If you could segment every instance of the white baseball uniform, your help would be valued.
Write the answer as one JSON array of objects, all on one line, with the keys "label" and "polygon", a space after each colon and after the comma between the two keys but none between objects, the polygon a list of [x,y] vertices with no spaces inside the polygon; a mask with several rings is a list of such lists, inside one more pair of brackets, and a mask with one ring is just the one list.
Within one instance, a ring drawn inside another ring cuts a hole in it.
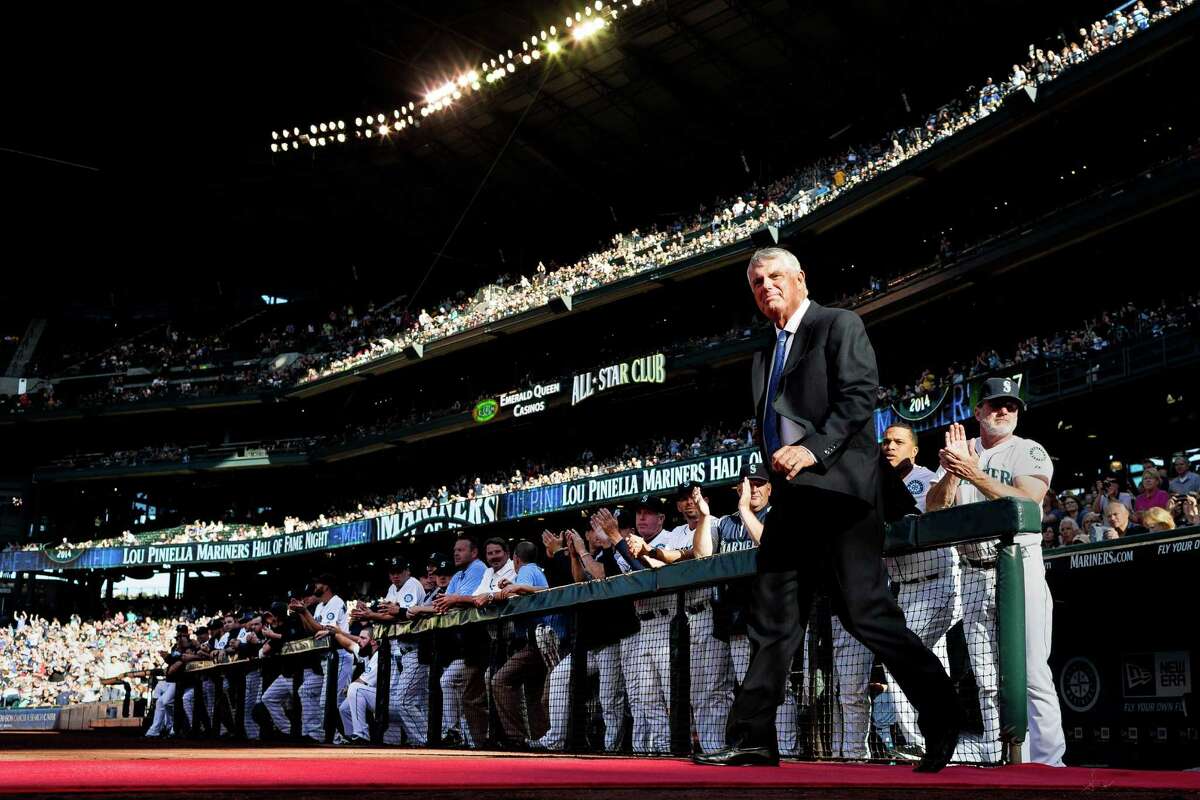
[{"label": "white baseball uniform", "polygon": [[[1024,760],[1061,767],[1065,744],[1058,698],[1048,663],[1052,629],[1052,598],[1046,580],[1039,532],[1015,536],[1021,551],[1025,589],[1026,662],[1029,730],[1022,748]],[[978,687],[985,732],[981,740],[963,736],[955,755],[957,760],[999,761],[1002,752],[996,698],[998,679],[996,661],[996,564],[998,540],[959,545],[962,564],[961,592],[964,629],[971,664]],[[1013,486],[1017,477],[1037,477],[1049,484],[1053,475],[1053,464],[1045,449],[1033,440],[1012,436],[993,448],[985,449],[980,439],[971,440],[982,471],[1005,485]],[[987,500],[974,485],[960,480],[955,495],[955,506]],[[937,479],[945,475],[944,469],[939,469]]]},{"label": "white baseball uniform", "polygon": [[[402,638],[392,640],[390,649],[391,667],[389,694],[389,723],[384,735],[384,742],[388,744],[399,744],[402,740],[413,746],[423,746],[427,743],[428,665],[419,663],[417,641]],[[401,587],[390,586],[387,599],[405,609],[424,604],[425,592],[419,581],[411,578]]]},{"label": "white baseball uniform", "polygon": [[[675,613],[675,596],[669,593],[633,601],[640,624],[640,631],[622,642],[622,662],[626,676],[630,708],[633,719],[633,752],[638,753],[670,753],[670,708],[671,690],[670,647],[670,622]],[[663,530],[648,543],[649,547],[685,551],[693,548],[693,531],[684,523],[669,531]]]},{"label": "white baseball uniform", "polygon": [[[325,740],[324,712],[328,699],[326,695],[327,683],[324,674],[316,672],[312,669],[305,669],[299,691],[302,719],[302,735],[321,741]],[[319,602],[313,612],[313,618],[322,626],[331,625],[344,632],[349,633],[349,621],[347,607],[343,600],[335,594],[326,602]],[[353,664],[351,653],[340,649],[333,657],[338,659],[338,672],[337,695],[341,695],[350,681]],[[331,665],[326,661],[327,668]]]},{"label": "white baseball uniform", "polygon": [[370,733],[367,718],[368,710],[373,713],[375,709],[378,651],[373,652],[369,658],[359,658],[356,645],[352,656],[356,662],[363,665],[363,671],[358,679],[348,684],[346,698],[340,703],[339,708],[343,726],[348,736],[369,741]]}]

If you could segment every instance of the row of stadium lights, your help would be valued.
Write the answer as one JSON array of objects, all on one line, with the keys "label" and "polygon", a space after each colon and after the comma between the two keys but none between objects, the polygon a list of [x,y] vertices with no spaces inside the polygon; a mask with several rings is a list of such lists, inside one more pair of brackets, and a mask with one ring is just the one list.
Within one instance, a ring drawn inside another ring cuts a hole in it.
[{"label": "row of stadium lights", "polygon": [[[344,119],[310,124],[306,133],[299,127],[272,131],[270,149],[272,153],[300,151],[302,143],[314,148],[346,143],[352,137],[356,139],[385,138],[392,134],[420,124],[415,117],[425,118],[449,108],[464,96],[481,90],[485,84],[494,84],[517,72],[518,65],[529,66],[547,56],[557,55],[564,47],[558,27],[553,25],[523,41],[519,50],[510,49],[481,64],[479,69],[467,71],[427,93],[421,103],[412,102],[393,110],[391,117],[382,112],[354,118],[354,129],[350,131]],[[630,6],[637,8],[652,0],[630,0],[617,8],[615,4],[608,5],[602,0],[596,0],[583,10],[565,18],[564,39],[569,30],[572,42],[580,43],[590,38],[606,27]]]}]

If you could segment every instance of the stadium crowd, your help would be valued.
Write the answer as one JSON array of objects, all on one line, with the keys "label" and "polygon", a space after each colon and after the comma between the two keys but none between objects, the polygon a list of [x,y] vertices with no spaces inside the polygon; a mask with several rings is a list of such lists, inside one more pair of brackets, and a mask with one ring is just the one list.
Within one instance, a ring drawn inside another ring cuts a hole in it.
[{"label": "stadium crowd", "polygon": [[[935,145],[994,112],[1010,94],[1028,85],[1041,85],[1191,5],[1194,0],[1163,0],[1152,10],[1139,1],[1130,9],[1118,10],[1078,31],[1078,39],[1042,48],[1033,45],[1002,82],[989,77],[967,102],[956,100],[927,115],[921,124],[895,130],[873,144],[857,147],[798,170],[766,186],[756,186],[670,224],[615,235],[607,247],[568,265],[540,263],[532,276],[505,276],[468,296],[465,291],[414,313],[395,304],[367,305],[363,314],[350,307],[331,311],[324,320],[293,323],[257,336],[258,364],[214,377],[113,376],[108,386],[81,398],[86,405],[264,390],[319,380],[398,353],[411,344],[423,345],[545,305],[556,296],[573,295],[649,271],[744,239],[759,226],[794,221]],[[95,364],[106,369],[185,367],[199,371],[227,350],[224,332],[204,338],[167,328],[163,337],[156,332],[109,349]],[[5,404],[12,413],[62,407],[52,387],[12,398]]]}]

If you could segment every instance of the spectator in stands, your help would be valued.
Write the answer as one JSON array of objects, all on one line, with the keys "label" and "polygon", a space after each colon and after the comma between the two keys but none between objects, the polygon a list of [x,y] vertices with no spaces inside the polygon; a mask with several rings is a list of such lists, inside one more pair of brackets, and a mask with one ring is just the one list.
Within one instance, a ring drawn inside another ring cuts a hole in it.
[{"label": "spectator in stands", "polygon": [[1073,544],[1086,542],[1086,538],[1082,538],[1080,526],[1070,517],[1064,517],[1059,524],[1058,531],[1059,541],[1062,546],[1068,546]]},{"label": "spectator in stands", "polygon": [[1192,526],[1200,524],[1200,502],[1195,492],[1190,494],[1172,496],[1170,510],[1178,526]]},{"label": "spectator in stands", "polygon": [[1078,528],[1082,520],[1084,512],[1078,498],[1073,495],[1067,494],[1062,497],[1063,518],[1070,518],[1074,521],[1077,528]]},{"label": "spectator in stands", "polygon": [[1051,522],[1047,522],[1044,518],[1042,532],[1042,545],[1043,549],[1052,548],[1057,546],[1058,540],[1057,527]]},{"label": "spectator in stands", "polygon": [[1200,492],[1200,476],[1191,470],[1189,460],[1184,455],[1176,455],[1173,459],[1173,467],[1175,474],[1169,481],[1170,495],[1182,495],[1196,492]]},{"label": "spectator in stands", "polygon": [[1092,506],[1092,510],[1102,515],[1106,514],[1109,505],[1114,502],[1118,502],[1128,509],[1133,507],[1133,497],[1127,492],[1123,491],[1123,486],[1120,477],[1115,475],[1110,475],[1095,484],[1096,494]]},{"label": "spectator in stands", "polygon": [[1141,522],[1149,532],[1160,532],[1169,530],[1173,530],[1176,526],[1175,521],[1170,512],[1163,508],[1157,506],[1148,509],[1142,514]]},{"label": "spectator in stands", "polygon": [[1104,531],[1104,539],[1110,538],[1110,534],[1116,534],[1112,538],[1138,534],[1146,532],[1146,528],[1136,524],[1130,524],[1130,512],[1128,506],[1121,502],[1115,501],[1110,501],[1104,515],[1107,526]]},{"label": "spectator in stands", "polygon": [[1141,490],[1134,501],[1134,521],[1140,523],[1145,512],[1152,508],[1168,509],[1170,504],[1170,495],[1160,488],[1160,481],[1157,469],[1144,469],[1142,475],[1140,486]]}]

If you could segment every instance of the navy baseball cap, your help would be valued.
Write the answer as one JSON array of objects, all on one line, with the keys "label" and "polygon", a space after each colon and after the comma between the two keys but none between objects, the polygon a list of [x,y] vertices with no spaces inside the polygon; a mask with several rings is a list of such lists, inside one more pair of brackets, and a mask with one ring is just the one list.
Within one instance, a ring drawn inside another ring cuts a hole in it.
[{"label": "navy baseball cap", "polygon": [[676,499],[679,500],[686,499],[690,497],[694,489],[703,489],[702,484],[698,481],[693,480],[689,481],[686,481],[679,486],[676,493]]},{"label": "navy baseball cap", "polygon": [[410,566],[408,560],[402,557],[398,557],[391,560],[388,565],[388,569],[389,573],[401,573],[409,570]]},{"label": "navy baseball cap", "polygon": [[272,603],[269,609],[269,612],[278,619],[281,619],[287,615],[288,609],[288,605],[280,600]]},{"label": "navy baseball cap", "polygon": [[635,514],[638,510],[645,509],[657,513],[666,513],[666,507],[664,499],[658,496],[653,496],[649,494],[641,494],[630,506],[631,512]]},{"label": "navy baseball cap", "polygon": [[455,574],[456,570],[450,561],[442,557],[435,565],[435,575],[446,576],[451,576]]},{"label": "navy baseball cap", "polygon": [[770,482],[770,477],[765,468],[764,464],[757,462],[748,462],[742,465],[739,475],[739,482],[743,479],[748,479],[753,482],[758,482],[765,483]]},{"label": "navy baseball cap", "polygon": [[997,399],[1010,399],[1016,402],[1020,411],[1025,411],[1026,403],[1018,395],[1019,387],[1016,382],[1008,378],[997,377],[986,380],[980,396],[980,403]]}]

